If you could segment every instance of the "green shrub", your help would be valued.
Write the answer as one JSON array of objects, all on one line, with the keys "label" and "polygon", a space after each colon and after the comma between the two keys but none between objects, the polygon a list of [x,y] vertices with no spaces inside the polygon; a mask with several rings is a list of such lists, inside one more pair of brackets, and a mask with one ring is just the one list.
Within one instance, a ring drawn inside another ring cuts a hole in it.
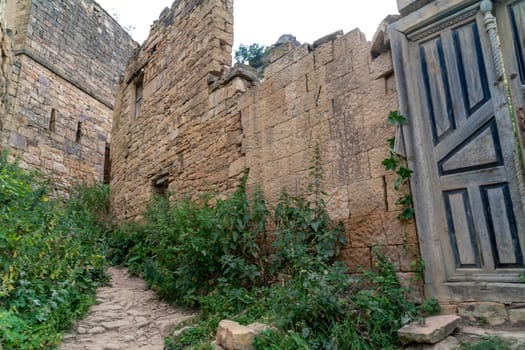
[{"label": "green shrub", "polygon": [[36,175],[25,172],[15,163],[8,162],[5,152],[0,158],[0,348],[33,349],[47,348],[58,343],[61,337],[60,332],[71,326],[72,320],[83,314],[94,301],[94,293],[97,286],[105,280],[105,260],[101,253],[104,242],[102,231],[97,225],[94,206],[86,198],[88,192],[86,188],[73,191],[68,205],[57,199],[50,199],[44,182],[40,181]]},{"label": "green shrub", "polygon": [[[235,193],[226,199],[210,204],[211,195],[194,202],[189,197],[171,204],[163,198],[157,198],[148,209],[143,226],[126,226],[109,238],[112,261],[123,262],[143,274],[150,286],[166,300],[185,305],[198,305],[201,309],[199,319],[176,337],[167,338],[166,349],[205,349],[213,338],[219,322],[223,319],[232,319],[245,325],[259,320],[275,327],[257,337],[255,343],[256,349],[388,349],[398,345],[397,329],[418,316],[418,308],[404,299],[407,291],[398,281],[392,264],[377,252],[377,266],[359,278],[350,278],[344,265],[336,262],[341,248],[345,244],[343,224],[332,221],[327,213],[321,183],[323,176],[320,159],[320,149],[316,147],[310,170],[312,182],[302,194],[292,196],[284,191],[274,209],[269,208],[260,190],[248,197],[246,193],[247,171],[242,179]],[[436,306],[430,303],[420,310],[430,313]]]},{"label": "green shrub", "polygon": [[483,337],[480,341],[473,343],[468,343],[462,342],[458,350],[509,350],[511,349],[508,343],[504,340],[498,337]]}]

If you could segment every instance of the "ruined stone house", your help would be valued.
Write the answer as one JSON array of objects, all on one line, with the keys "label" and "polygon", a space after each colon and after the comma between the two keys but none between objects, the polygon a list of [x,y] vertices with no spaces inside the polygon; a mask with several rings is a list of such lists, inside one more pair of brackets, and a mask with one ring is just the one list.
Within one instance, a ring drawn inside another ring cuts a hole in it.
[{"label": "ruined stone house", "polygon": [[67,189],[73,181],[103,180],[105,169],[107,178],[111,124],[117,81],[137,45],[125,30],[93,0],[2,0],[0,4],[1,32],[1,64],[0,91],[2,98],[0,109],[0,149],[9,149],[11,155],[19,157],[22,166],[39,170],[50,179],[58,190]]},{"label": "ruined stone house", "polygon": [[[523,87],[525,80],[525,1],[425,0],[397,0],[402,17],[387,29],[381,28],[371,44],[358,29],[345,34],[336,33],[299,47],[289,43],[273,48],[263,82],[242,68],[230,66],[233,37],[233,0],[178,0],[153,24],[150,36],[128,65],[117,96],[113,127],[111,197],[112,211],[121,219],[138,219],[153,195],[171,192],[174,198],[207,190],[226,192],[233,190],[244,167],[250,168],[249,184],[261,186],[270,202],[275,202],[282,188],[298,192],[307,184],[313,145],[320,144],[325,177],[324,188],[331,217],[345,221],[349,243],[342,256],[352,271],[370,267],[373,261],[372,247],[376,246],[393,260],[402,281],[415,278],[413,262],[421,256],[426,263],[424,295],[437,297],[440,302],[465,305],[472,301],[497,303],[482,304],[504,314],[504,322],[515,313],[507,311],[525,300],[525,284],[518,282],[518,275],[524,271],[525,229],[523,171]],[[415,222],[403,227],[396,218],[402,208],[396,201],[400,194],[393,189],[396,175],[386,171],[380,162],[389,155],[387,140],[397,134],[396,150],[405,156],[414,173],[411,184],[416,214]],[[399,109],[410,122],[397,130],[385,121],[389,111]]]}]

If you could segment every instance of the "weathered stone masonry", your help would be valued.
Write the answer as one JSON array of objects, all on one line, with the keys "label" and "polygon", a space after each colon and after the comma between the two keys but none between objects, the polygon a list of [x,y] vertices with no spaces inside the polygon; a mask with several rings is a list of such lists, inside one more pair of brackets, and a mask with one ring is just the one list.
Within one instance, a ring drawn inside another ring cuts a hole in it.
[{"label": "weathered stone masonry", "polygon": [[43,0],[7,0],[2,13],[7,30],[13,42],[13,62],[6,99],[6,112],[1,119],[0,140],[3,148],[10,148],[12,156],[20,156],[21,164],[29,168],[42,170],[54,182],[57,189],[64,189],[70,186],[72,180],[103,180],[105,157],[110,140],[111,119],[118,77],[123,71],[136,44],[130,37],[98,4],[91,0],[71,1]]},{"label": "weathered stone masonry", "polygon": [[232,37],[232,2],[217,0],[188,1],[180,0],[164,12],[152,28],[150,37],[128,66],[117,100],[113,125],[111,199],[113,211],[121,219],[139,219],[153,193],[168,191],[175,194],[174,198],[207,190],[227,192],[234,188],[244,167],[250,168],[250,185],[261,185],[272,204],[283,187],[294,193],[306,187],[314,147],[317,143],[321,146],[328,205],[332,217],[343,220],[348,228],[348,246],[343,253],[345,260],[354,271],[370,267],[372,261],[371,246],[378,246],[393,260],[402,278],[408,279],[414,275],[409,262],[419,255],[414,225],[408,225],[405,236],[396,217],[399,213],[393,188],[394,177],[383,170],[381,162],[388,154],[387,139],[394,135],[394,129],[385,122],[389,111],[397,108],[395,85],[389,52],[372,59],[370,44],[358,29],[347,34],[335,33],[311,45],[305,44],[295,49],[290,42],[274,49],[262,83],[247,71],[236,67],[230,70]]}]

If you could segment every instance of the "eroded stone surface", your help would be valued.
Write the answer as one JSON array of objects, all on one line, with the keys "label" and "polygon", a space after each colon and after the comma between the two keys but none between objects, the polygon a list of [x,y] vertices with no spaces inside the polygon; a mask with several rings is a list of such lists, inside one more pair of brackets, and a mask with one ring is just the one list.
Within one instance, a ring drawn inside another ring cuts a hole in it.
[{"label": "eroded stone surface", "polygon": [[509,311],[509,315],[510,321],[512,326],[525,326],[525,309],[523,308],[521,309],[510,309]]},{"label": "eroded stone surface", "polygon": [[460,346],[460,342],[455,338],[451,336],[450,336],[435,344],[417,344],[411,345],[405,348],[405,350],[455,350]]},{"label": "eroded stone surface", "polygon": [[463,303],[458,306],[458,314],[469,321],[473,323],[484,325],[488,325],[495,326],[503,324],[508,320],[507,311],[504,305],[499,303],[487,302],[475,302],[473,303]]},{"label": "eroded stone surface", "polygon": [[443,315],[441,316],[434,316],[426,318],[424,324],[414,323],[405,326],[398,331],[399,336],[402,343],[406,344],[414,342],[417,343],[423,343],[434,344],[439,342],[452,333],[459,324],[461,317],[454,315]]},{"label": "eroded stone surface", "polygon": [[141,349],[162,350],[165,338],[173,327],[193,316],[190,312],[178,309],[174,309],[168,305],[159,301],[151,290],[147,290],[143,280],[129,276],[126,270],[114,268],[110,268],[109,272],[112,278],[112,286],[100,288],[97,293],[97,300],[101,303],[90,308],[88,316],[83,320],[79,321],[73,331],[65,335],[60,350],[118,350],[122,349],[129,350]]}]

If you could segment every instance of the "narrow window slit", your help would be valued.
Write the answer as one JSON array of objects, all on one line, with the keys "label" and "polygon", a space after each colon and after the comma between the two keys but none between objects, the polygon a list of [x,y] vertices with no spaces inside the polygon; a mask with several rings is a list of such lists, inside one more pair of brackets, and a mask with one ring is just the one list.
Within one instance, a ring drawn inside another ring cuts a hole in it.
[{"label": "narrow window slit", "polygon": [[56,110],[53,108],[51,111],[50,119],[49,124],[49,128],[48,128],[51,132],[55,132],[56,130]]},{"label": "narrow window slit", "polygon": [[80,142],[83,134],[82,133],[82,123],[80,122],[77,123],[76,137],[75,141],[78,143]]}]

